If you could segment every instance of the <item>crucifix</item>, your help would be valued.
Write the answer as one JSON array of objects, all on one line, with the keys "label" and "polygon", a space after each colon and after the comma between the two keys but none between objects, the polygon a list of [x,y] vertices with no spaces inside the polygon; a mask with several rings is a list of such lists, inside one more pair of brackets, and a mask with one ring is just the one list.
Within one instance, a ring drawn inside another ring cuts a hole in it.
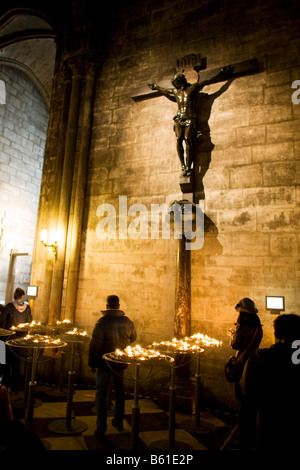
[{"label": "crucifix", "polygon": [[[203,179],[209,167],[214,146],[210,138],[210,129],[208,123],[214,101],[227,90],[234,79],[238,77],[258,72],[258,61],[254,59],[210,70],[203,70],[206,66],[206,60],[199,55],[192,54],[177,61],[177,72],[171,81],[164,81],[158,84],[152,83],[132,90],[131,98],[137,101],[163,95],[170,100],[177,103],[177,112],[173,119],[177,153],[180,161],[181,171],[179,182],[182,192],[193,194],[193,201],[196,205],[200,200],[205,198]],[[216,92],[209,94],[201,92],[203,88],[208,85],[226,81]]]},{"label": "crucifix", "polygon": [[[180,187],[185,196],[179,203],[181,204],[183,218],[185,203],[191,202],[194,207],[205,198],[203,179],[209,167],[214,146],[210,138],[209,120],[213,103],[219,96],[227,90],[234,79],[238,77],[258,72],[258,61],[254,59],[206,71],[206,60],[199,55],[193,54],[177,61],[177,72],[173,79],[156,84],[152,83],[132,90],[131,98],[136,101],[143,100],[160,96],[164,96],[170,100],[177,103],[177,112],[173,119],[177,151],[181,168],[181,174],[179,180]],[[186,247],[184,234],[178,241],[177,252],[174,333],[177,338],[182,338],[190,334],[191,322],[191,252]],[[191,405],[193,393],[190,379],[189,364],[177,368],[177,383],[181,384],[182,394],[187,404],[187,408]],[[201,92],[206,85],[225,82],[216,92],[209,94]]]}]

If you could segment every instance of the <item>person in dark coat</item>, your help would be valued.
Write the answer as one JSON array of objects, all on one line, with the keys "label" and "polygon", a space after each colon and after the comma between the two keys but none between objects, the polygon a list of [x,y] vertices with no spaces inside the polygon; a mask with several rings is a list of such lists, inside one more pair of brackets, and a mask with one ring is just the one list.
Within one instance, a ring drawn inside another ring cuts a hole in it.
[{"label": "person in dark coat", "polygon": [[294,356],[299,354],[296,349],[300,342],[300,316],[293,314],[284,314],[278,316],[274,321],[274,329],[275,343],[269,348],[258,349],[255,354],[248,359],[240,383],[241,392],[244,399],[244,405],[248,411],[245,417],[245,425],[249,430],[248,444],[244,449],[249,450],[263,450],[294,451],[298,450],[300,439],[300,402],[299,398],[300,382],[300,369],[299,360]]},{"label": "person in dark coat", "polygon": [[242,298],[235,307],[235,308],[238,313],[237,323],[235,324],[236,328],[232,331],[231,340],[231,347],[237,351],[235,356],[237,360],[237,373],[235,381],[237,398],[240,398],[239,386],[239,382],[242,375],[244,365],[249,357],[253,354],[260,344],[263,336],[262,326],[258,315],[258,311],[253,301],[248,298]]},{"label": "person in dark coat", "polygon": [[239,448],[242,450],[247,443],[248,437],[248,429],[244,425],[245,420],[243,417],[247,410],[244,406],[239,384],[243,372],[244,366],[249,357],[256,351],[260,344],[263,336],[263,332],[257,309],[254,302],[249,298],[242,298],[235,307],[238,314],[235,330],[231,330],[231,346],[236,352],[235,356],[231,358],[233,367],[233,376],[231,381],[235,383],[235,392],[238,403],[238,420]]},{"label": "person in dark coat", "polygon": [[98,320],[93,331],[89,349],[89,365],[94,373],[97,368],[96,391],[97,428],[95,433],[96,439],[103,440],[107,427],[107,409],[106,405],[110,382],[112,377],[115,397],[115,405],[114,416],[112,423],[119,431],[123,431],[124,409],[125,403],[124,399],[123,382],[123,371],[126,366],[110,362],[109,364],[102,356],[107,353],[113,352],[117,349],[124,349],[136,340],[136,331],[133,323],[120,308],[120,305],[118,296],[112,295],[107,297],[106,311],[102,311],[103,316]]},{"label": "person in dark coat", "polygon": [[[0,328],[8,330],[21,324],[33,322],[32,321],[31,307],[24,301],[25,295],[23,288],[16,288],[14,294],[14,300],[6,304],[0,316]],[[6,350],[6,364],[2,367],[3,371],[3,376],[2,383],[8,387],[12,393],[18,393],[20,384],[20,359],[16,354],[7,347]]]}]

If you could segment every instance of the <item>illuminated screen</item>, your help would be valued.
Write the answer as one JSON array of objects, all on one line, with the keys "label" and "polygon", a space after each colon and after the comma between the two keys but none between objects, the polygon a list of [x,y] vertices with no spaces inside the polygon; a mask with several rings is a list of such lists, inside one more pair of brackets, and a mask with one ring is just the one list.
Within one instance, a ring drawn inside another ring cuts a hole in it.
[{"label": "illuminated screen", "polygon": [[284,302],[284,297],[267,296],[266,299],[266,308],[270,310],[283,310],[285,309]]},{"label": "illuminated screen", "polygon": [[37,286],[28,286],[27,289],[27,295],[31,297],[35,297],[37,296],[37,292],[38,288]]}]

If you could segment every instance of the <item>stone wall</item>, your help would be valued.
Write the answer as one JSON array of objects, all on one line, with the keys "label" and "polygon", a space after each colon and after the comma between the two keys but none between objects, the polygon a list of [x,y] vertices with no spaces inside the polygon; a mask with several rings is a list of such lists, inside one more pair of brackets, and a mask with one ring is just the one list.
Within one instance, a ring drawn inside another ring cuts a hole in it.
[{"label": "stone wall", "polygon": [[[216,228],[206,235],[203,249],[192,254],[192,332],[201,331],[224,341],[223,348],[207,353],[202,365],[202,378],[207,397],[228,403],[233,401],[233,388],[224,381],[223,365],[231,353],[226,330],[236,321],[235,304],[243,297],[251,297],[257,305],[264,329],[263,346],[273,342],[272,317],[265,309],[265,295],[285,295],[287,312],[299,312],[299,175],[300,107],[291,102],[293,80],[300,78],[299,57],[300,50],[299,23],[296,13],[296,2],[265,1],[195,2],[165,0],[161,1],[132,1],[121,4],[114,21],[102,72],[98,77],[96,95],[78,287],[76,318],[79,324],[92,328],[105,304],[106,295],[114,293],[120,296],[122,307],[136,323],[140,345],[172,337],[174,329],[174,306],[176,266],[176,241],[143,239],[100,239],[96,228],[101,219],[98,207],[107,202],[119,211],[119,196],[127,196],[128,207],[135,203],[144,204],[150,212],[151,204],[169,203],[182,198],[178,182],[180,171],[172,125],[177,106],[163,97],[134,101],[130,96],[131,90],[138,86],[172,77],[176,70],[176,60],[188,54],[200,54],[207,59],[208,69],[256,58],[260,66],[259,73],[236,79],[225,93],[214,102],[209,123],[214,147],[210,167],[204,179],[205,197],[205,212]],[[220,88],[220,84],[204,88],[204,93],[211,93]]]},{"label": "stone wall", "polygon": [[[0,65],[0,79],[5,85],[5,103],[0,104],[0,219],[4,219],[2,251],[0,253],[0,301],[5,302],[5,295],[10,251],[15,249],[19,252],[32,254],[33,250],[42,173],[43,169],[43,161],[48,115],[48,110],[41,96],[32,83],[22,71],[5,65]],[[15,287],[20,286],[26,289],[30,279],[32,256],[17,257],[15,276]]]}]

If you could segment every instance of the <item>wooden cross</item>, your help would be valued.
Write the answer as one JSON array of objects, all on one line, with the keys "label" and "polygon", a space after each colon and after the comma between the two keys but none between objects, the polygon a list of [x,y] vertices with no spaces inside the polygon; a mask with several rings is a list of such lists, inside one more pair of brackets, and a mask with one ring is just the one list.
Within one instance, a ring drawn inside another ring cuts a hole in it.
[{"label": "wooden cross", "polygon": [[[253,59],[232,64],[226,67],[221,67],[208,70],[203,70],[206,66],[206,60],[201,59],[202,56],[193,54],[177,61],[177,73],[184,72],[189,82],[194,87],[193,83],[206,84],[222,82],[227,81],[227,84],[223,85],[218,92],[209,95],[205,93],[198,93],[198,98],[206,99],[206,105],[203,101],[204,108],[211,107],[215,98],[227,90],[232,80],[239,77],[256,73],[259,71],[259,65],[257,59]],[[198,128],[194,138],[194,149],[193,168],[185,173],[184,169],[180,177],[179,183],[183,193],[192,195],[193,202],[197,204],[199,200],[205,198],[203,183],[203,179],[209,167],[211,158],[211,152],[214,146],[210,140],[210,132],[208,124],[209,115],[205,118],[204,114],[201,116],[197,114]],[[167,95],[162,89],[175,89],[170,79],[161,81],[156,86],[162,90],[150,89],[148,83],[132,90],[130,96],[135,101],[139,101],[157,97],[163,94],[173,101],[178,100]],[[223,72],[230,69],[230,74]],[[191,91],[192,86],[188,86]],[[181,154],[180,158],[183,158]]]},{"label": "wooden cross", "polygon": [[[232,77],[235,78],[256,73],[259,71],[259,65],[257,59],[252,59],[246,61],[230,64],[233,69]],[[159,92],[155,90],[151,90],[147,84],[140,86],[135,88],[131,90],[130,97],[136,101],[143,100],[156,97],[161,96]],[[215,69],[203,70],[201,73],[201,80],[208,80],[219,73],[220,73],[223,67],[213,68]],[[163,80],[157,83],[163,87],[171,86],[171,82],[169,78],[168,80]],[[200,71],[203,65],[195,65],[193,68],[196,72]],[[190,71],[191,67],[188,68]]]}]

